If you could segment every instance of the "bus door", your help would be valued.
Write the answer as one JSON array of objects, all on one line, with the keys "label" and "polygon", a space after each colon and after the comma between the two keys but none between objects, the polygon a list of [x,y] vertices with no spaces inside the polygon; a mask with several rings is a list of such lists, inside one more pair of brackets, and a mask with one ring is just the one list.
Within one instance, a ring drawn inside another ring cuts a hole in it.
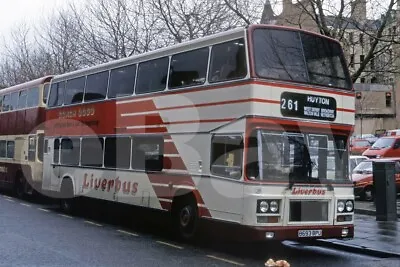
[{"label": "bus door", "polygon": [[61,181],[60,176],[60,167],[59,163],[60,157],[60,139],[46,139],[44,143],[43,170],[43,177],[42,188],[46,190],[58,190]]}]

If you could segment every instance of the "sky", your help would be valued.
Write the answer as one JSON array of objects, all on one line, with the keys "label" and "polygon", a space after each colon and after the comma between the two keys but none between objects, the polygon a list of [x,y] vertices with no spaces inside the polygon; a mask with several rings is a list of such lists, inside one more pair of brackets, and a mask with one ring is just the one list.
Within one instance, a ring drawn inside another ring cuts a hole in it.
[{"label": "sky", "polygon": [[47,16],[56,8],[59,8],[67,5],[68,1],[66,0],[0,0],[1,4],[0,13],[0,35],[4,36],[8,34],[11,30],[19,24],[25,22],[29,25],[33,23],[36,24],[40,21],[42,17]]}]

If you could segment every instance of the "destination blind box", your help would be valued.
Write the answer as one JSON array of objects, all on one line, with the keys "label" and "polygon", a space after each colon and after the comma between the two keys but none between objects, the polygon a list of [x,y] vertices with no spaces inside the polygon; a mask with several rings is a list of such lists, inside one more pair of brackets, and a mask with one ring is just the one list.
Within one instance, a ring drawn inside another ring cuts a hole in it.
[{"label": "destination blind box", "polygon": [[333,121],[336,119],[337,111],[336,112],[337,106],[336,101],[333,97],[320,96],[308,94],[304,94],[288,92],[283,92],[281,95],[281,100],[280,104],[281,114],[287,117],[295,117],[313,119],[320,120]]}]

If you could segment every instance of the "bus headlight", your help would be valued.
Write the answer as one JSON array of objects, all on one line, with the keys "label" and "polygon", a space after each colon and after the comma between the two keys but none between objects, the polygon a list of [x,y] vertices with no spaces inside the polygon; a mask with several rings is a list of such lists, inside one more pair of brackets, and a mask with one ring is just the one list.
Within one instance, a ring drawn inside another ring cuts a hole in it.
[{"label": "bus headlight", "polygon": [[337,210],[340,214],[341,213],[345,210],[345,202],[343,201],[338,201],[337,204]]},{"label": "bus headlight", "polygon": [[274,213],[277,213],[279,210],[279,205],[277,201],[271,201],[270,204],[270,211]]},{"label": "bus headlight", "polygon": [[346,200],[346,206],[345,204],[346,208],[347,213],[348,212],[352,212],[354,209],[354,204],[352,200],[348,200],[347,202]]},{"label": "bus headlight", "polygon": [[267,213],[269,208],[269,205],[267,201],[261,201],[259,204],[259,210],[263,213]]}]

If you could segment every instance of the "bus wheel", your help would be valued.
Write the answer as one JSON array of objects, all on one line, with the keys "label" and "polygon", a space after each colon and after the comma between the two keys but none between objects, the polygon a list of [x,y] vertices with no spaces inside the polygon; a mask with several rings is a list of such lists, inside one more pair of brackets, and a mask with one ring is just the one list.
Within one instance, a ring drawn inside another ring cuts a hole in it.
[{"label": "bus wheel", "polygon": [[193,195],[188,195],[174,199],[173,208],[172,213],[173,211],[173,221],[175,229],[179,237],[183,239],[188,240],[194,239],[196,233],[198,221],[198,212],[197,203]]},{"label": "bus wheel", "polygon": [[70,214],[74,212],[75,204],[74,193],[72,181],[69,179],[64,179],[61,186],[61,190],[60,207],[63,212]]},{"label": "bus wheel", "polygon": [[14,188],[15,194],[18,198],[23,199],[25,195],[25,180],[22,174],[18,173],[16,177],[15,182]]},{"label": "bus wheel", "polygon": [[374,191],[372,187],[370,186],[369,186],[365,188],[363,194],[363,199],[366,201],[373,201],[374,199]]}]

